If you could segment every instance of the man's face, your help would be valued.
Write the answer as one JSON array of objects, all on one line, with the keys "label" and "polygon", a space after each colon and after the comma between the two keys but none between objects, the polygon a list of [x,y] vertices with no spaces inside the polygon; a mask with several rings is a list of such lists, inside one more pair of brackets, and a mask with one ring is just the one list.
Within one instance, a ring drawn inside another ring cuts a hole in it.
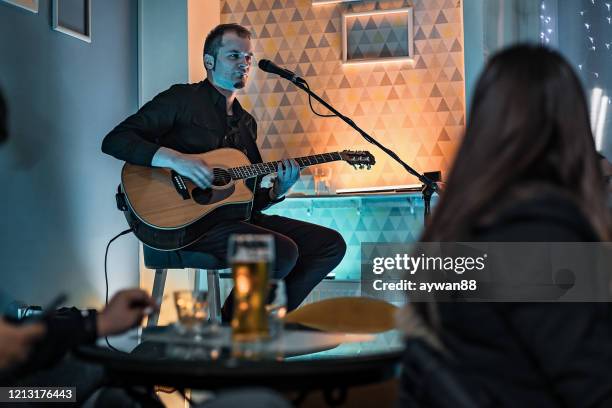
[{"label": "man's face", "polygon": [[215,86],[231,91],[234,91],[245,87],[253,60],[253,48],[250,39],[239,37],[235,32],[229,31],[224,34],[222,38],[222,42],[212,69],[210,69],[212,60],[210,56],[206,57],[205,62],[210,74],[211,80]]}]

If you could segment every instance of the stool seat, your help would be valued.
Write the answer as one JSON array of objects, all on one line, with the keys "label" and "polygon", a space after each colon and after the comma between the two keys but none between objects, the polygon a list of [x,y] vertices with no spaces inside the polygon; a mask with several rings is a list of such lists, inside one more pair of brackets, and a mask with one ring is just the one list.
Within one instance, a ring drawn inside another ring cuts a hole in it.
[{"label": "stool seat", "polygon": [[[152,295],[155,300],[161,305],[167,272],[168,269],[183,269],[190,268],[195,269],[195,282],[194,289],[199,290],[201,284],[202,276],[201,272],[205,270],[207,274],[208,301],[209,307],[210,320],[214,322],[220,323],[221,319],[221,309],[220,288],[219,281],[220,275],[219,271],[228,268],[228,265],[222,260],[210,254],[193,251],[164,251],[153,249],[143,244],[144,265],[150,269],[155,269],[155,274]],[[147,327],[156,326],[159,318],[159,312],[157,311],[150,315],[147,322]],[[231,274],[222,274],[222,277],[231,277]]]},{"label": "stool seat", "polygon": [[224,269],[228,267],[226,262],[210,254],[200,252],[179,250],[175,251],[164,251],[153,249],[143,244],[144,265],[150,269],[183,269],[187,268],[206,269]]}]

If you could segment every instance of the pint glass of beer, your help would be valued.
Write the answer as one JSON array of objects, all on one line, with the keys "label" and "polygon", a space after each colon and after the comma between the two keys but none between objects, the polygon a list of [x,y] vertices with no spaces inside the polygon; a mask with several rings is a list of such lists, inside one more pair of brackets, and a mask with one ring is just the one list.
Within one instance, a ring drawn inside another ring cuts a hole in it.
[{"label": "pint glass of beer", "polygon": [[266,309],[269,287],[268,282],[274,260],[274,240],[272,235],[262,234],[235,234],[230,236],[228,250],[228,259],[231,266],[234,283],[234,308],[232,322],[231,321],[233,339],[237,341],[253,341],[269,337],[268,319]]}]

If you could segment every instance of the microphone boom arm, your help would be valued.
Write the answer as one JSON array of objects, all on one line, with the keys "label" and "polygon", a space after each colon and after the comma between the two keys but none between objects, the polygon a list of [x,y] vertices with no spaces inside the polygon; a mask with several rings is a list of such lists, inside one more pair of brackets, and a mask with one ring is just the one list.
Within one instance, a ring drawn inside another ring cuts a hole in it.
[{"label": "microphone boom arm", "polygon": [[439,192],[438,185],[433,181],[424,175],[419,173],[409,165],[402,160],[397,154],[380,143],[357,125],[353,120],[342,114],[311,90],[306,84],[305,80],[298,76],[294,76],[290,81],[296,86],[304,91],[316,100],[322,105],[358,132],[365,140],[379,148],[398,163],[410,174],[417,178],[424,186],[422,191],[425,205],[425,218],[428,217],[430,210],[430,203],[431,195],[435,192]]}]

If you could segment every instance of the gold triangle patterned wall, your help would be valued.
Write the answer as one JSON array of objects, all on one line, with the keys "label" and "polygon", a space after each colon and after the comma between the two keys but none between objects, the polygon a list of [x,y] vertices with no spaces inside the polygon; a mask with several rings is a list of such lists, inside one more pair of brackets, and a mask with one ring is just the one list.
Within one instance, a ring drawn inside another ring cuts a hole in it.
[{"label": "gold triangle patterned wall", "polygon": [[[311,0],[221,0],[221,22],[238,22],[253,31],[256,59],[267,58],[294,71],[307,80],[313,90],[419,171],[448,170],[463,133],[465,122],[463,48],[461,5],[460,0],[382,0],[312,6]],[[327,164],[332,168],[333,188],[381,186],[416,183],[416,179],[405,174],[402,168],[337,118],[319,118],[310,111],[306,94],[287,81],[254,69],[250,84],[239,97],[244,107],[254,115],[258,122],[258,142],[265,161],[345,149],[369,150],[377,157],[377,164],[371,171],[356,171],[344,163]],[[342,36],[341,19],[343,13],[414,7],[414,62],[385,62],[357,65],[342,65]],[[298,189],[309,191],[308,177],[303,177]],[[324,108],[314,101],[315,108],[324,114]]]}]

